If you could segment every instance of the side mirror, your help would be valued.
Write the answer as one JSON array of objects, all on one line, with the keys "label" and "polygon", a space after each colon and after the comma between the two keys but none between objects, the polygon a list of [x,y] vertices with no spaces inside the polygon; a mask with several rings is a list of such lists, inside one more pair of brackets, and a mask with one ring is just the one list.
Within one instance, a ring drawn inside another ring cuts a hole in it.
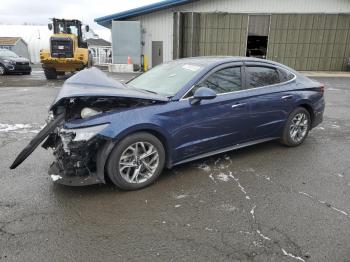
[{"label": "side mirror", "polygon": [[217,97],[217,94],[211,89],[207,87],[200,87],[200,88],[196,90],[193,97],[190,102],[191,102],[192,105],[196,104],[203,100],[209,100],[213,99]]},{"label": "side mirror", "polygon": [[85,31],[88,32],[89,32],[89,25],[86,25],[85,27]]},{"label": "side mirror", "polygon": [[53,25],[52,24],[48,24],[48,29],[51,31],[53,29]]}]

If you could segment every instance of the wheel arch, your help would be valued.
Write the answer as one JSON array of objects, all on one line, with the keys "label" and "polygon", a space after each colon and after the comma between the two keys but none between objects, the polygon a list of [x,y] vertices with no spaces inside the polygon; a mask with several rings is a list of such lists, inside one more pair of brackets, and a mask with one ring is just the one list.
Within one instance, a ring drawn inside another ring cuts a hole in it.
[{"label": "wheel arch", "polygon": [[301,102],[298,106],[303,108],[307,110],[310,116],[311,120],[311,125],[314,122],[315,116],[314,110],[310,103],[308,103],[304,101],[305,102]]},{"label": "wheel arch", "polygon": [[127,129],[122,132],[116,136],[113,140],[115,143],[115,145],[118,145],[118,142],[122,140],[126,137],[133,134],[143,132],[149,133],[156,137],[158,139],[159,139],[163,146],[165,151],[165,160],[166,166],[167,168],[171,168],[172,164],[172,159],[171,142],[169,138],[168,140],[169,134],[165,133],[166,131],[158,126],[153,124],[140,124],[142,125],[137,125]]}]

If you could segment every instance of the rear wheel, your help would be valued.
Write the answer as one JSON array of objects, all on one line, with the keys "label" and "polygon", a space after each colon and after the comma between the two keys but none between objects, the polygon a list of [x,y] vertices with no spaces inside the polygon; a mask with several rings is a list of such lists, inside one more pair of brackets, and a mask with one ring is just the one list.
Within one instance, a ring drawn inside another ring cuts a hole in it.
[{"label": "rear wheel", "polygon": [[5,75],[6,73],[5,67],[4,66],[0,64],[0,75]]},{"label": "rear wheel", "polygon": [[290,115],[285,125],[282,138],[281,139],[281,143],[285,145],[290,147],[294,147],[298,146],[304,142],[307,137],[311,127],[311,118],[309,112],[304,108],[300,107],[296,109],[290,114]]},{"label": "rear wheel", "polygon": [[57,73],[55,69],[53,68],[46,68],[45,70],[44,68],[44,73],[46,77],[46,79],[51,80],[57,79]]},{"label": "rear wheel", "polygon": [[107,165],[107,172],[110,179],[116,186],[123,190],[137,190],[145,187],[153,183],[159,176],[164,168],[165,160],[165,151],[161,142],[154,136],[145,132],[136,133],[129,136],[124,139],[115,147],[110,155]]}]

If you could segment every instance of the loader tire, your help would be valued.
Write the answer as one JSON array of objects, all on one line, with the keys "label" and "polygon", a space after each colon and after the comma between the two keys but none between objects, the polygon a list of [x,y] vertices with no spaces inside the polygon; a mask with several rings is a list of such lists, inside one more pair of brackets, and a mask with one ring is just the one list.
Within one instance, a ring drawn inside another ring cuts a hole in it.
[{"label": "loader tire", "polygon": [[46,68],[48,69],[44,69],[44,73],[47,80],[53,80],[57,79],[57,73],[55,69],[51,68]]}]

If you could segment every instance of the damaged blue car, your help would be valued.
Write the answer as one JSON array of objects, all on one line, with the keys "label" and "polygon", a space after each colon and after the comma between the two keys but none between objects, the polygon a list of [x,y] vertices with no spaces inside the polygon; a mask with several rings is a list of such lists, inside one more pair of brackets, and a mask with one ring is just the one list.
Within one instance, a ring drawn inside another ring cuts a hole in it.
[{"label": "damaged blue car", "polygon": [[120,83],[109,78],[102,72],[95,68],[84,70],[67,80],[51,107],[47,125],[18,156],[11,167],[12,170],[19,165],[43,142],[42,146],[46,149],[52,148],[56,159],[50,168],[49,174],[56,183],[73,186],[78,186],[105,183],[107,179],[123,190],[136,190],[152,184],[159,176],[164,168],[169,168],[191,161],[240,148],[272,140],[278,140],[286,146],[293,147],[302,144],[312,129],[322,122],[325,107],[324,86],[279,63],[259,59],[239,57],[200,57],[177,60],[156,67],[125,84]]}]

